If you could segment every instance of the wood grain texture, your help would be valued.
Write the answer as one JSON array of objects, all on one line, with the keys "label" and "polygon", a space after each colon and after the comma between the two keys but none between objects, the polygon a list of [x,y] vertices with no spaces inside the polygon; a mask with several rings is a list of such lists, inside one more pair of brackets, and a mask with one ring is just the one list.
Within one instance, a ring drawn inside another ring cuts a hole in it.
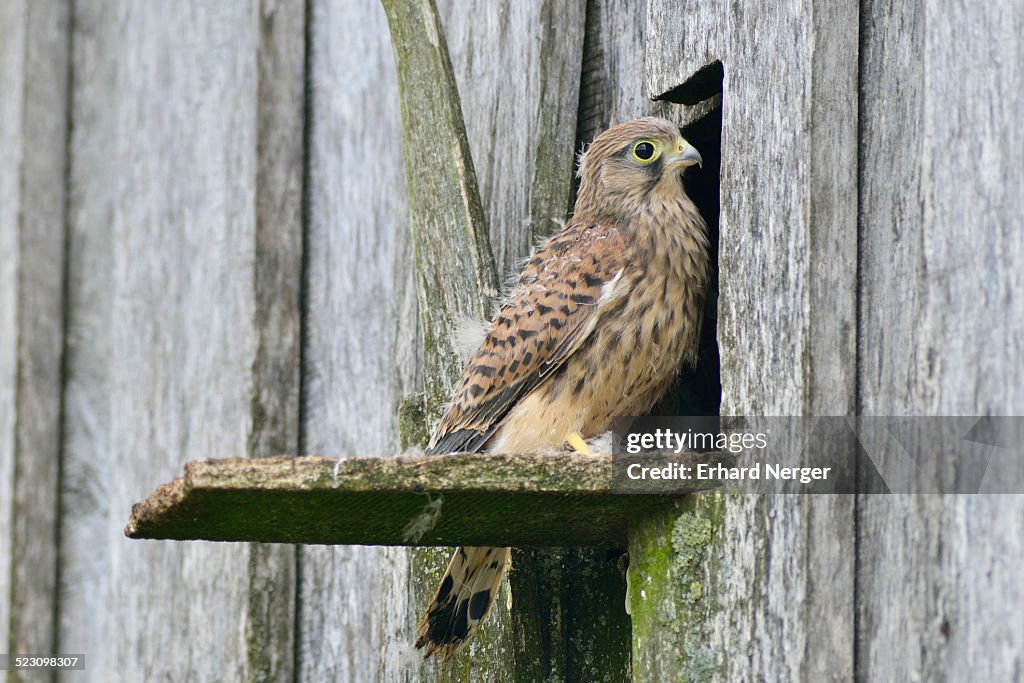
[{"label": "wood grain texture", "polygon": [[[111,641],[117,628],[111,604],[113,587],[109,577],[113,546],[117,543],[111,520],[120,509],[110,500],[110,456],[114,442],[111,430],[111,373],[115,343],[112,335],[114,278],[113,218],[118,196],[117,186],[106,179],[117,177],[119,156],[109,152],[119,133],[118,117],[111,110],[109,100],[116,87],[119,41],[104,41],[105,27],[118,24],[118,12],[115,3],[80,3],[74,14],[72,109],[73,126],[69,152],[67,328],[64,388],[64,453],[61,489],[61,543],[59,641],[63,647],[89,654],[86,680],[103,681],[112,666]],[[89,97],[84,90],[103,91]],[[71,680],[71,674],[62,674],[61,680]],[[109,455],[98,459],[97,452]]]},{"label": "wood grain texture", "polygon": [[[717,32],[719,44],[707,53],[730,55],[725,65],[725,98],[734,100],[723,108],[722,177],[720,344],[728,349],[750,344],[749,335],[758,334],[755,347],[765,350],[765,358],[757,363],[735,353],[723,359],[723,372],[734,386],[722,386],[732,402],[752,413],[770,414],[768,403],[809,414],[848,413],[852,402],[854,293],[836,285],[853,283],[853,260],[836,263],[833,255],[851,259],[856,253],[854,172],[856,164],[856,13],[826,2],[748,14],[723,4],[703,4],[699,10],[673,9],[652,0],[647,17],[648,26],[669,24],[677,12],[692,18],[705,17],[708,25],[691,32],[699,36]],[[795,381],[777,385],[769,398],[761,388],[794,370],[801,374]],[[772,30],[788,47],[772,57],[766,54]],[[648,68],[660,61],[674,63],[664,45],[657,54],[647,51]],[[677,44],[678,55],[688,54],[686,43]],[[829,370],[815,376],[815,361]],[[658,89],[672,83],[662,76]]]},{"label": "wood grain texture", "polygon": [[[6,3],[0,13],[0,91],[4,92],[0,129],[0,287],[0,450],[0,640],[7,653],[51,652],[55,646],[58,511],[65,232],[65,151],[67,136],[67,102],[69,7],[64,2]],[[47,672],[23,671],[8,673],[8,680],[45,680]]]},{"label": "wood grain texture", "polygon": [[[5,645],[9,636],[11,583],[13,564],[12,546],[13,536],[9,531],[13,525],[17,411],[17,344],[18,286],[18,204],[21,130],[19,113],[20,97],[8,96],[0,100],[0,149],[4,149],[0,169],[0,529],[4,530],[0,535],[0,631]],[[22,56],[24,52],[24,4],[6,3],[0,7],[0,23],[3,39],[0,43],[0,83],[7,93],[20,93],[23,76]]]},{"label": "wood grain texture", "polygon": [[[854,408],[856,239],[856,92],[857,8],[843,3],[807,2],[758,14],[730,14],[728,35],[733,37],[724,65],[719,343],[722,358],[723,414],[850,414]],[[847,680],[853,676],[854,619],[853,500],[847,496],[745,498],[727,507],[723,520],[725,557],[732,568],[741,567],[748,580],[733,585],[711,622],[717,634],[738,633],[756,643],[752,657],[726,660],[723,679]],[[716,650],[727,653],[728,644],[720,634]],[[832,342],[822,349],[819,339]]]},{"label": "wood grain texture", "polygon": [[[649,42],[646,59],[649,92],[656,94],[680,85],[702,67],[700,59],[722,59],[724,70],[720,243],[719,340],[722,363],[722,414],[758,415],[849,414],[854,409],[856,233],[856,94],[857,8],[810,0],[790,6],[762,6],[756,12],[728,3],[672,3],[650,0],[646,28],[683,25],[677,41],[668,36]],[[851,497],[746,497],[726,499],[713,524],[720,532],[705,553],[710,566],[728,567],[729,575],[709,584],[705,603],[678,599],[690,629],[705,636],[696,650],[676,649],[671,631],[653,630],[646,661],[634,661],[634,680],[644,680],[645,671],[660,670],[682,678],[692,675],[719,680],[845,680],[853,676],[853,503]],[[733,657],[738,642],[748,643],[745,657]],[[666,635],[657,654],[658,633]]]},{"label": "wood grain texture", "polygon": [[[863,6],[861,196],[860,411],[869,415],[1020,415],[1024,409],[1024,301],[1021,296],[1024,249],[1020,218],[1024,210],[1024,138],[1019,123],[1024,107],[1024,59],[1020,38],[1024,29],[1024,8],[1013,2],[993,3],[982,11],[946,1],[917,6],[870,1]],[[949,496],[862,496],[859,502],[859,606],[861,617],[858,668],[864,678],[916,678],[920,680],[1013,680],[1024,671],[1024,641],[1018,625],[1024,604],[1020,567],[1024,554],[1024,503],[1020,496]],[[995,479],[987,479],[987,490],[1021,490],[1019,461]]]},{"label": "wood grain texture", "polygon": [[450,61],[444,29],[434,1],[384,0],[397,72],[402,119],[402,135],[414,249],[420,331],[423,338],[423,381],[427,412],[432,419],[442,403],[448,399],[452,380],[462,368],[452,332],[463,318],[487,319],[492,303],[499,293],[499,283],[478,190],[477,179],[464,125],[461,103]]},{"label": "wood grain texture", "polygon": [[[252,421],[246,452],[250,458],[298,452],[300,427],[301,294],[303,229],[302,220],[302,183],[305,167],[304,148],[305,40],[306,12],[304,3],[259,0],[257,60],[255,218],[254,310],[255,358],[251,369],[254,379],[250,410]],[[274,681],[294,678],[296,606],[296,549],[289,545],[253,544],[249,550],[249,602],[246,613],[246,638],[250,680]]]},{"label": "wood grain texture", "polygon": [[439,5],[471,150],[499,277],[505,279],[532,247],[537,238],[553,234],[565,220],[570,203],[576,158],[574,147],[585,8],[585,0],[530,0],[526,2],[490,2],[486,0],[442,0]]},{"label": "wood grain texture", "polygon": [[[111,457],[106,465],[112,508],[123,508],[136,491],[200,447],[236,453],[246,448],[251,390],[247,359],[254,357],[253,298],[247,291],[253,281],[255,137],[252,114],[256,89],[256,14],[248,3],[237,3],[206,12],[195,6],[190,14],[165,7],[125,4],[121,21],[102,26],[103,38],[119,44],[117,82],[123,88],[109,114],[115,116],[118,192],[114,199],[112,242],[114,273],[111,343],[118,359],[109,370]],[[249,556],[245,547],[128,547],[114,539],[110,548],[110,631],[105,676],[122,676],[125,680],[166,677],[247,677],[245,633],[238,626],[248,598],[245,577]],[[76,97],[100,96],[109,104],[112,93],[86,87]],[[159,643],[176,642],[175,658],[168,658]],[[174,598],[180,591],[204,598],[185,601]],[[216,47],[228,35],[233,36],[231,50]],[[159,134],[160,129],[176,131],[183,141]]]},{"label": "wood grain texture", "polygon": [[[386,17],[378,1],[317,0],[310,5],[308,208],[305,287],[302,452],[329,455],[398,452],[398,411],[402,397],[417,390],[416,362],[420,347],[397,81]],[[309,546],[301,549],[298,679],[302,681],[341,680],[413,680],[419,657],[411,657],[415,614],[407,600],[408,568],[405,549]]]},{"label": "wood grain texture", "polygon": [[681,126],[687,126],[703,118],[713,107],[720,106],[721,97],[700,97],[697,92],[712,93],[722,90],[714,82],[718,77],[710,74],[710,82],[705,79],[728,51],[729,41],[733,39],[729,33],[729,13],[720,2],[690,2],[676,3],[669,0],[649,0],[646,4],[644,59],[643,66],[647,98],[654,100],[684,101],[687,106],[672,107],[675,118]]},{"label": "wood grain texture", "polygon": [[577,146],[588,143],[599,133],[615,124],[648,115],[671,116],[666,108],[650,101],[644,89],[644,47],[646,43],[646,18],[643,4],[626,0],[589,0],[587,4],[585,41],[581,71],[580,96],[577,131]]},{"label": "wood grain texture", "polygon": [[198,450],[259,455],[295,439],[297,412],[300,140],[301,118],[302,12],[299,6],[261,7],[255,2],[145,4],[80,2],[75,14],[75,68],[71,169],[69,349],[65,395],[67,441],[62,538],[61,647],[89,653],[88,675],[96,680],[145,680],[165,678],[278,680],[291,675],[291,551],[261,547],[190,547],[161,544],[128,545],[118,538],[115,520],[135,496]]},{"label": "wood grain texture", "polygon": [[645,21],[646,34],[644,73],[647,96],[652,99],[687,83],[700,71],[714,62],[723,60],[729,52],[729,13],[721,2],[672,2],[668,0],[647,0]]}]

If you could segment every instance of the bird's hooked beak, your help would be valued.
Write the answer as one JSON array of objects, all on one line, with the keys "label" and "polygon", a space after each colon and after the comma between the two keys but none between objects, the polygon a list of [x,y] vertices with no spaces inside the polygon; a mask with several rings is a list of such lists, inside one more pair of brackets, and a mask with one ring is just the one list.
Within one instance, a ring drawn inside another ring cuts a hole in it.
[{"label": "bird's hooked beak", "polygon": [[701,155],[697,149],[684,140],[680,138],[677,143],[673,152],[667,155],[665,160],[667,165],[672,166],[676,166],[684,168],[696,165],[702,168],[703,160]]}]

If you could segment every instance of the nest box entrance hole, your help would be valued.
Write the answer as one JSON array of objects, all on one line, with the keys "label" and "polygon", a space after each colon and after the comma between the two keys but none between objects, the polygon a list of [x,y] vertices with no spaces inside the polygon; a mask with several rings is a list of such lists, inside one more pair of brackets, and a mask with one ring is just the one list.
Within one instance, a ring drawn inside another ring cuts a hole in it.
[{"label": "nest box entrance hole", "polygon": [[688,194],[698,207],[707,225],[709,242],[711,271],[707,290],[697,363],[683,368],[676,381],[662,400],[652,411],[653,415],[719,416],[721,397],[720,362],[717,340],[719,223],[722,122],[722,103],[724,68],[719,60],[697,71],[685,82],[656,97],[657,101],[692,106],[719,97],[705,114],[682,129],[684,137],[701,152],[704,161],[703,168],[690,168],[684,176],[684,183]]}]

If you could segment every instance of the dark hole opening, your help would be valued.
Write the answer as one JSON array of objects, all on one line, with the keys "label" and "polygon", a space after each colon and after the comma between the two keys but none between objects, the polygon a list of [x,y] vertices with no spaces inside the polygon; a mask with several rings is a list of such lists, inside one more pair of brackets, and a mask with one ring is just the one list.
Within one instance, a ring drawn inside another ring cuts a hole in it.
[{"label": "dark hole opening", "polygon": [[719,216],[720,212],[719,196],[720,186],[722,109],[720,104],[703,117],[682,130],[684,137],[701,152],[704,162],[703,168],[691,168],[684,176],[684,184],[688,194],[698,207],[707,224],[709,241],[711,272],[707,290],[697,363],[693,367],[685,366],[668,392],[649,414],[661,416],[716,416],[720,414],[721,392],[720,363],[717,336]]},{"label": "dark hole opening", "polygon": [[720,61],[716,61],[700,69],[684,83],[655,97],[656,101],[664,101],[676,104],[694,105],[706,100],[723,91],[724,67]]}]

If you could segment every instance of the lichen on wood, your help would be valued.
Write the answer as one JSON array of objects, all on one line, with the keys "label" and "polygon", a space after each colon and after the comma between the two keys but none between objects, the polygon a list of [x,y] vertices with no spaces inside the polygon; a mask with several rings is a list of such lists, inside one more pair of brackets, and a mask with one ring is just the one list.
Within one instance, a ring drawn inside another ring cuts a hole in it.
[{"label": "lichen on wood", "polygon": [[720,544],[725,498],[722,493],[707,493],[679,500],[675,509],[637,519],[630,538],[627,600],[632,620],[633,640],[632,664],[634,681],[706,681],[716,677],[719,654],[712,650],[708,631],[710,618],[717,608],[717,597],[727,573],[721,563],[715,544]]}]

